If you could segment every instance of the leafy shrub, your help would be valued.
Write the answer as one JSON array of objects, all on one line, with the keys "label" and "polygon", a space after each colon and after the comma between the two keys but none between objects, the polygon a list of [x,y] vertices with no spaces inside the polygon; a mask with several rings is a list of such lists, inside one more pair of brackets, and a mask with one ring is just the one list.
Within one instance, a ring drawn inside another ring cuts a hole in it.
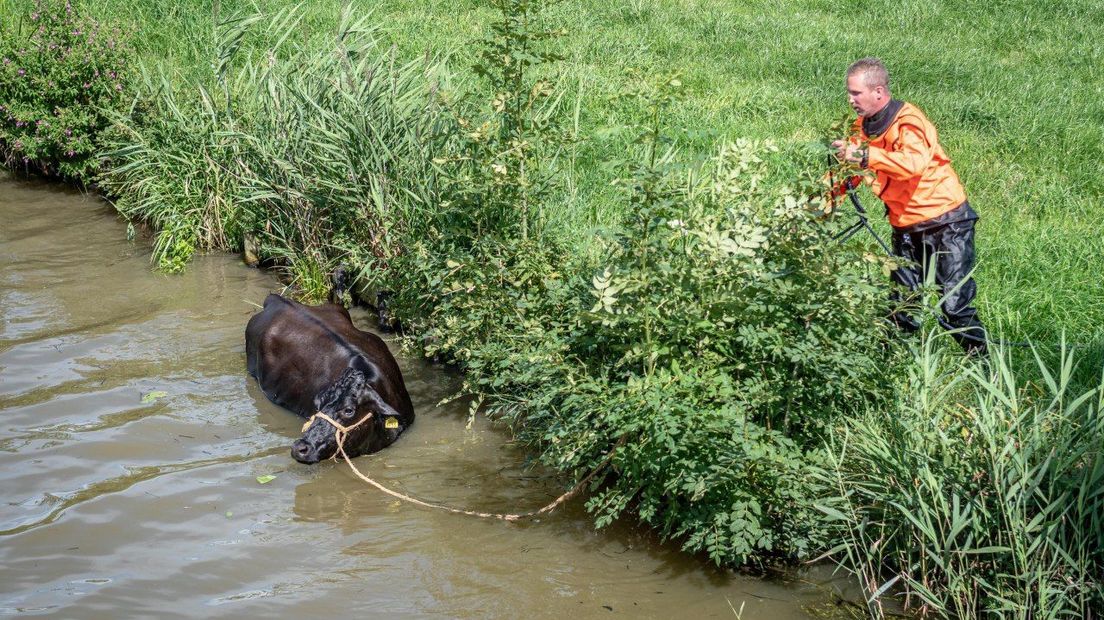
[{"label": "leafy shrub", "polygon": [[109,125],[106,110],[121,110],[126,104],[125,93],[132,54],[125,34],[117,28],[78,15],[69,1],[36,0],[34,9],[21,24],[21,28],[4,28],[0,34],[0,154],[9,166],[21,166],[85,182],[90,182],[97,171],[101,132]]},{"label": "leafy shrub", "polygon": [[844,423],[831,442],[830,466],[824,477],[831,494],[820,507],[829,517],[838,562],[859,577],[865,588],[872,617],[885,617],[884,600],[897,598],[910,607],[952,618],[1093,618],[1104,612],[1104,385],[1080,393],[1072,389],[1073,355],[1064,350],[1057,368],[1036,357],[1039,382],[1028,382],[1013,369],[1006,352],[995,351],[988,364],[975,364],[946,356],[930,336],[919,349],[895,406],[871,410]]},{"label": "leafy shrub", "polygon": [[562,31],[540,27],[538,17],[545,4],[531,0],[495,0],[491,3],[499,10],[498,20],[491,25],[492,35],[483,40],[473,72],[484,79],[493,97],[489,103],[490,109],[477,122],[454,108],[456,130],[450,155],[437,161],[445,165],[444,190],[446,201],[438,218],[447,237],[467,237],[473,239],[488,237],[528,239],[531,225],[538,226],[544,222],[540,211],[555,185],[556,177],[549,169],[548,162],[568,139],[560,130],[554,102],[549,102],[555,87],[551,81],[533,76],[544,65],[561,59],[559,55],[542,49],[544,43],[560,35]]},{"label": "leafy shrub", "polygon": [[504,408],[524,438],[542,444],[544,461],[567,471],[588,471],[613,453],[611,475],[588,503],[602,525],[629,510],[664,534],[681,540],[686,549],[704,552],[719,564],[761,563],[769,558],[807,558],[824,543],[814,505],[817,487],[808,473],[824,458],[820,448],[826,429],[839,417],[880,401],[895,365],[883,346],[881,275],[867,256],[840,248],[803,199],[808,187],[772,184],[769,163],[773,148],[768,144],[743,141],[722,148],[703,175],[688,175],[658,158],[647,157],[633,178],[635,215],[611,245],[607,266],[594,276],[588,293],[591,301],[564,329],[543,331],[561,340],[530,348],[529,370],[516,363],[511,376],[532,376],[529,392]]},{"label": "leafy shrub", "polygon": [[434,159],[439,187],[438,200],[425,213],[426,219],[408,229],[403,244],[408,250],[396,258],[396,267],[387,274],[391,288],[397,292],[394,305],[408,327],[420,336],[425,353],[465,365],[476,384],[486,379],[501,386],[501,381],[481,372],[496,363],[501,338],[516,339],[538,307],[556,306],[548,298],[561,283],[570,255],[551,231],[545,231],[546,207],[556,187],[557,176],[548,164],[569,139],[558,125],[552,81],[534,76],[545,64],[559,60],[557,55],[541,50],[543,44],[561,32],[540,27],[538,17],[545,3],[528,0],[495,0],[498,16],[482,45],[473,69],[493,94],[483,109],[469,99],[445,103],[453,121],[441,135],[443,153]]},{"label": "leafy shrub", "polygon": [[806,188],[767,185],[768,158],[776,148],[768,143],[742,141],[721,147],[704,182],[693,181],[681,187],[666,186],[669,176],[639,181],[636,217],[613,247],[610,263],[593,281],[594,306],[587,318],[594,327],[587,348],[622,376],[649,374],[656,368],[691,359],[706,366],[726,369],[748,401],[758,423],[796,438],[819,437],[825,423],[864,399],[883,371],[877,352],[883,350],[880,309],[885,288],[874,276],[881,260],[839,246],[801,198]]},{"label": "leafy shrub", "polygon": [[552,35],[530,30],[532,2],[504,0],[476,71],[489,78],[494,94],[489,111],[477,122],[455,112],[458,130],[440,159],[441,205],[397,262],[395,311],[419,338],[423,351],[460,364],[466,371],[465,392],[511,423],[519,437],[540,447],[545,463],[580,477],[609,461],[608,476],[588,503],[600,526],[628,511],[721,564],[756,563],[771,557],[809,557],[824,541],[817,530],[815,482],[806,475],[824,457],[819,448],[825,429],[840,416],[876,402],[892,368],[884,351],[880,311],[886,295],[880,261],[839,247],[831,235],[833,224],[820,221],[799,197],[817,193],[812,184],[781,182],[767,160],[780,161],[772,145],[742,141],[721,150],[705,171],[687,171],[662,152],[662,109],[674,102],[675,79],[651,95],[640,92],[650,110],[639,139],[646,151],[632,162],[631,217],[610,241],[603,268],[591,280],[589,267],[541,226],[556,183],[554,173],[543,165],[567,141],[556,125],[552,84],[529,75],[554,56],[537,54],[527,47]]}]

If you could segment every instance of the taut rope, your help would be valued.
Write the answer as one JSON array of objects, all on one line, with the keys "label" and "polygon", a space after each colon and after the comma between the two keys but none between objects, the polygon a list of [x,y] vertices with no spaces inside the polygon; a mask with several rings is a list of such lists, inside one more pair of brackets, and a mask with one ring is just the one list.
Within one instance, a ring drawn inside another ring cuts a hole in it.
[{"label": "taut rope", "polygon": [[625,442],[623,438],[610,451],[602,462],[574,487],[547,505],[535,511],[517,514],[490,513],[460,509],[431,503],[391,490],[361,473],[344,450],[343,444],[348,433],[373,417],[372,413],[348,428],[320,411],[311,416],[303,426],[304,433],[316,417],[320,418],[334,427],[337,450],[331,458],[336,460],[339,453],[359,478],[385,493],[394,497],[423,507],[447,511],[451,513],[510,521],[517,521],[524,518],[530,518],[550,512],[577,494],[599,472],[610,462],[617,448]]}]

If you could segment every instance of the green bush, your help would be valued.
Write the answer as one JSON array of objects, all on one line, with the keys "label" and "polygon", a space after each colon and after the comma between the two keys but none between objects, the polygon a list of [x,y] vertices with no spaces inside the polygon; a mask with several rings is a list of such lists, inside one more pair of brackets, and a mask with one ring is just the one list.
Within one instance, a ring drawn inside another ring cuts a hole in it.
[{"label": "green bush", "polygon": [[607,244],[597,276],[581,254],[569,252],[544,224],[554,198],[555,172],[547,163],[568,141],[556,124],[554,86],[534,74],[551,56],[530,49],[555,31],[532,29],[534,4],[519,0],[499,3],[500,14],[475,71],[494,87],[490,110],[475,120],[456,112],[457,127],[440,162],[441,203],[397,260],[395,310],[426,353],[459,364],[466,372],[465,392],[511,423],[520,438],[538,446],[546,464],[579,478],[609,462],[604,480],[588,503],[601,526],[627,511],[720,564],[761,563],[770,558],[807,558],[821,547],[814,480],[806,475],[824,456],[820,448],[825,429],[840,416],[876,403],[893,371],[880,316],[886,293],[881,261],[839,246],[831,235],[836,225],[820,220],[802,197],[818,193],[813,183],[784,181],[798,166],[771,145],[744,141],[723,148],[704,170],[684,169],[663,154],[662,113],[674,100],[677,78],[635,94],[648,104],[647,124],[639,130],[644,152],[619,163],[631,166],[631,217]]},{"label": "green bush", "polygon": [[843,423],[830,444],[830,466],[824,477],[830,493],[820,507],[830,518],[830,534],[839,563],[861,579],[871,616],[884,617],[887,599],[946,618],[1089,618],[1104,613],[1104,405],[1104,380],[1094,389],[1075,391],[1070,384],[1074,368],[1073,355],[1064,349],[1059,366],[1053,368],[1036,356],[1039,381],[1025,381],[1009,362],[1006,351],[996,351],[986,365],[946,355],[934,342],[944,336],[926,338],[893,407],[874,409]]},{"label": "green bush", "polygon": [[434,159],[438,192],[421,219],[407,226],[401,244],[406,250],[396,258],[396,267],[380,280],[396,291],[395,308],[409,329],[419,335],[424,353],[464,365],[477,385],[483,381],[483,369],[496,363],[501,338],[516,339],[539,307],[557,307],[548,297],[562,282],[566,267],[572,258],[555,233],[546,229],[548,207],[559,179],[550,163],[569,140],[558,124],[554,83],[536,76],[543,66],[559,59],[556,55],[542,50],[559,31],[538,26],[544,3],[527,0],[495,0],[498,16],[483,42],[472,72],[484,79],[492,95],[483,107],[468,97],[455,102],[443,98],[452,122],[440,132],[441,154]]},{"label": "green bush", "polygon": [[771,145],[744,141],[722,148],[702,175],[664,167],[662,156],[637,169],[633,194],[637,214],[614,239],[605,266],[582,293],[592,300],[557,330],[544,327],[545,342],[531,348],[509,369],[511,378],[526,378],[529,392],[507,400],[504,410],[524,438],[541,445],[545,462],[568,471],[588,471],[613,453],[611,474],[587,505],[604,525],[628,510],[691,550],[703,552],[719,564],[758,564],[770,558],[807,558],[825,543],[814,506],[816,486],[807,474],[824,458],[820,448],[826,429],[841,416],[880,402],[896,365],[883,346],[885,335],[879,310],[885,296],[877,261],[837,246],[827,226],[800,199],[810,187],[796,183],[789,192],[770,172]]},{"label": "green bush", "polygon": [[78,14],[69,1],[37,0],[33,11],[15,28],[4,27],[0,34],[0,154],[8,166],[36,170],[88,183],[98,171],[101,133],[108,126],[107,111],[124,109],[126,102],[125,94],[132,54],[126,35],[119,29]]},{"label": "green bush", "polygon": [[[520,438],[540,448],[543,462],[577,478],[610,463],[588,504],[600,526],[627,512],[723,565],[809,557],[825,544],[814,503],[819,488],[808,474],[823,462],[823,434],[840,416],[880,402],[897,362],[884,351],[884,261],[838,245],[831,233],[837,228],[797,197],[816,193],[815,184],[785,181],[798,165],[769,144],[741,141],[723,148],[704,170],[686,170],[661,155],[660,109],[674,100],[661,90],[651,98],[651,123],[640,132],[647,149],[634,164],[629,197],[635,214],[607,244],[603,268],[591,279],[584,258],[569,252],[533,217],[527,235],[520,223],[526,211],[508,209],[526,189],[508,158],[525,152],[488,146],[503,132],[470,129],[456,140],[459,156],[442,158],[443,206],[399,259],[396,311],[427,353],[459,364],[466,372],[465,392],[511,423]],[[470,127],[522,126],[518,119],[493,117]],[[546,192],[526,194],[534,214],[550,200]],[[545,143],[533,139],[533,150],[555,144],[556,132]],[[495,113],[508,116],[511,106],[499,106]]]}]

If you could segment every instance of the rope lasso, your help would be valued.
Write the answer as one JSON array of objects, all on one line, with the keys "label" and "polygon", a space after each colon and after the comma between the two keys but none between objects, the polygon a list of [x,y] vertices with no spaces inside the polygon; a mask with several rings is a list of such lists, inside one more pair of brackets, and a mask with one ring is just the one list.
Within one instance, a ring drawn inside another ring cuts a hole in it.
[{"label": "rope lasso", "polygon": [[624,437],[617,442],[600,464],[570,490],[545,506],[537,510],[518,514],[492,513],[460,509],[428,502],[391,490],[363,474],[354,464],[344,449],[344,442],[348,433],[373,417],[371,412],[355,424],[347,427],[334,420],[326,414],[319,411],[312,415],[303,426],[303,433],[312,424],[315,418],[320,418],[334,427],[334,437],[337,444],[337,449],[331,458],[336,461],[339,453],[359,478],[392,497],[424,507],[441,510],[456,514],[460,514],[482,518],[492,518],[512,522],[549,513],[560,505],[573,497],[601,471],[608,465],[618,447],[624,443]]}]

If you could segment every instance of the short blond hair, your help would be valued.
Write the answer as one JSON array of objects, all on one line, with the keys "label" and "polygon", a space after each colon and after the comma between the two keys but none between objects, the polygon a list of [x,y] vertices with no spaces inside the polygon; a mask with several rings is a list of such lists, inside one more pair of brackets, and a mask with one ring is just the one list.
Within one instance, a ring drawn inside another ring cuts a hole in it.
[{"label": "short blond hair", "polygon": [[883,86],[888,92],[890,85],[890,78],[889,73],[882,60],[876,57],[864,57],[851,64],[846,73],[847,78],[857,74],[862,74],[864,83],[869,87]]}]

